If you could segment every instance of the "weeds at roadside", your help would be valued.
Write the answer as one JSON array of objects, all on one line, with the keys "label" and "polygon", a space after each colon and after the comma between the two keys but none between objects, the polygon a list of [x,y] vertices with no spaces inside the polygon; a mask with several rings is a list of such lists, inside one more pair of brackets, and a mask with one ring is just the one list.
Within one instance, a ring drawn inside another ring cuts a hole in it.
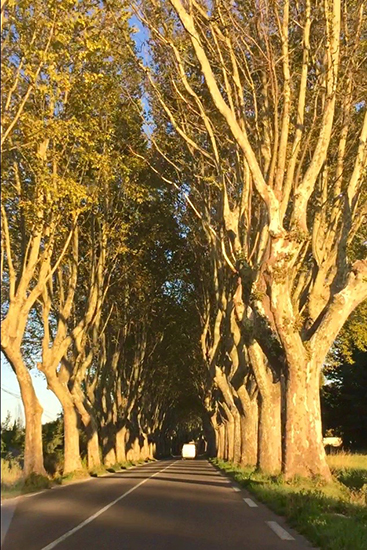
[{"label": "weeds at roadside", "polygon": [[1,494],[2,498],[11,498],[23,494],[35,492],[49,488],[51,485],[50,479],[44,476],[32,473],[28,477],[24,478],[22,469],[16,459],[1,459]]}]

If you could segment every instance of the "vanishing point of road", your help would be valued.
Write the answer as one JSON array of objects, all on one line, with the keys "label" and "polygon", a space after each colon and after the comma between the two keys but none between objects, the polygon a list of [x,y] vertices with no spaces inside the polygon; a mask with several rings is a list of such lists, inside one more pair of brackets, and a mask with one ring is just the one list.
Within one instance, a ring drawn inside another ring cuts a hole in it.
[{"label": "vanishing point of road", "polygon": [[283,520],[253,498],[250,494],[239,488],[205,460],[173,460],[151,463],[121,472],[45,491],[41,493],[4,502],[2,506],[2,550],[117,550],[285,550],[304,550],[312,548],[310,544],[286,525]]}]

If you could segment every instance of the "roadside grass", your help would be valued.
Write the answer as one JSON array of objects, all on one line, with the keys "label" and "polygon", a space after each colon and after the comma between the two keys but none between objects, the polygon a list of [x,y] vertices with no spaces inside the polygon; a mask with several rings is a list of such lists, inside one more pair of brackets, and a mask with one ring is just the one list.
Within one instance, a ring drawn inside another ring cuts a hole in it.
[{"label": "roadside grass", "polygon": [[353,490],[361,490],[365,485],[365,490],[367,490],[367,455],[346,453],[340,453],[328,456],[328,463],[332,472],[332,473],[337,480],[348,487]]},{"label": "roadside grass", "polygon": [[23,470],[16,459],[1,459],[1,495],[3,499],[15,497],[21,494],[31,493],[51,487],[51,481],[46,477],[41,475],[33,474],[24,479]]},{"label": "roadside grass", "polygon": [[218,466],[240,485],[244,486],[258,498],[277,513],[287,518],[288,522],[308,539],[311,543],[324,550],[367,550],[367,529],[366,484],[361,484],[367,472],[367,455],[361,455],[359,459],[350,459],[343,461],[342,455],[337,460],[334,455],[330,464],[335,480],[331,483],[326,483],[320,479],[309,480],[301,478],[294,479],[290,482],[285,482],[283,476],[269,476],[250,467],[241,467],[234,464],[217,459],[212,460],[213,464]]},{"label": "roadside grass", "polygon": [[36,492],[59,485],[64,485],[93,477],[99,477],[111,473],[115,473],[126,469],[152,461],[152,460],[127,461],[118,463],[108,467],[102,465],[89,471],[85,467],[80,470],[64,474],[57,473],[53,476],[47,477],[35,474],[32,474],[26,478],[24,478],[22,469],[17,460],[13,459],[1,459],[1,496],[2,500],[14,498],[23,494]]}]

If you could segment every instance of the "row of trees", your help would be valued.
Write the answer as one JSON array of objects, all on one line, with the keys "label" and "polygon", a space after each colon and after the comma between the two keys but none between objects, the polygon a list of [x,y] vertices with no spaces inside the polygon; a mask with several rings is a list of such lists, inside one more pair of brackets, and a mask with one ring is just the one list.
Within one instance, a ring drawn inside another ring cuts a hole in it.
[{"label": "row of trees", "polygon": [[192,240],[199,240],[206,253],[200,256],[202,351],[213,385],[209,407],[216,430],[218,455],[275,473],[283,470],[286,477],[318,475],[330,477],[323,446],[319,395],[321,370],[327,353],[349,315],[367,297],[366,227],[362,225],[366,214],[366,147],[367,127],[365,50],[361,40],[365,23],[363,2],[320,1],[220,1],[173,0],[160,2],[134,2],[136,13],[149,38],[140,65],[151,95],[151,107],[157,127],[151,142],[161,157],[160,171],[187,196],[202,229],[193,229]]},{"label": "row of trees", "polygon": [[363,2],[264,0],[234,2],[186,0],[117,2],[21,0],[16,6],[4,1],[2,140],[3,169],[2,234],[2,350],[18,377],[26,416],[25,471],[43,473],[41,410],[28,371],[35,363],[62,404],[65,436],[65,472],[80,468],[79,421],[87,433],[89,467],[99,466],[101,444],[105,464],[136,458],[167,452],[170,437],[180,438],[175,425],[193,430],[201,416],[211,453],[274,473],[330,476],[323,449],[319,390],[321,369],[328,351],[351,312],[367,297],[366,229],[363,223],[366,214],[367,112],[364,97]]},{"label": "row of trees", "polygon": [[[134,67],[133,43],[128,26],[129,15],[121,2],[109,3],[108,11],[98,2],[26,0],[15,4],[4,2],[3,11],[2,178],[2,350],[18,378],[25,411],[26,427],[24,462],[25,473],[44,473],[41,420],[42,410],[33,387],[29,369],[35,367],[45,376],[48,386],[62,404],[64,428],[64,473],[80,469],[80,426],[86,432],[88,467],[93,468],[100,465],[100,445],[105,465],[126,460],[152,457],[154,452],[164,453],[175,407],[182,398],[183,380],[182,370],[193,368],[195,316],[190,315],[189,288],[183,281],[177,293],[175,287],[187,254],[174,211],[174,201],[162,184],[132,152],[149,154],[141,129],[141,79]],[[202,381],[198,372],[184,389],[189,398],[195,397]],[[191,320],[182,334],[177,320],[189,315]]]}]

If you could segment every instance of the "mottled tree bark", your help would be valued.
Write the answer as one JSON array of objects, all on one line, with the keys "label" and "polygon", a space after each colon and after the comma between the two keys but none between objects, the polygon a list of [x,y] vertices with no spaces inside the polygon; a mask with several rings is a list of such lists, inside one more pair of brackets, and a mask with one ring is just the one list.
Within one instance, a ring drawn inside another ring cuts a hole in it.
[{"label": "mottled tree bark", "polygon": [[24,475],[27,476],[34,473],[46,476],[47,474],[44,467],[43,458],[42,427],[42,417],[43,409],[39,402],[35,392],[30,374],[23,361],[21,354],[11,349],[7,348],[5,354],[16,374],[19,385],[25,414],[25,437],[24,460]]},{"label": "mottled tree bark", "polygon": [[82,469],[82,465],[80,455],[80,440],[78,422],[78,416],[72,396],[67,387],[65,382],[61,382],[57,377],[43,371],[46,374],[48,386],[54,393],[61,403],[64,415],[64,464],[63,473],[68,473]]},{"label": "mottled tree bark", "polygon": [[241,438],[242,442],[241,449],[241,464],[245,466],[249,465],[252,466],[256,466],[258,453],[258,422],[259,418],[258,413],[258,408],[257,395],[250,398],[245,387],[241,386],[237,391],[240,400],[243,408],[244,413],[241,416]]}]

